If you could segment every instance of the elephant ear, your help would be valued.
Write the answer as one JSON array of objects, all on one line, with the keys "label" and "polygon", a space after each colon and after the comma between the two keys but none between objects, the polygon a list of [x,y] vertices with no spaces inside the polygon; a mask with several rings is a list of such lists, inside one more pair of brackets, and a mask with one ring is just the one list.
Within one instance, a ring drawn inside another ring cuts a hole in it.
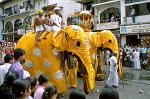
[{"label": "elephant ear", "polygon": [[92,35],[92,40],[95,46],[96,45],[97,47],[101,46],[102,43],[101,36],[100,32],[97,32]]}]

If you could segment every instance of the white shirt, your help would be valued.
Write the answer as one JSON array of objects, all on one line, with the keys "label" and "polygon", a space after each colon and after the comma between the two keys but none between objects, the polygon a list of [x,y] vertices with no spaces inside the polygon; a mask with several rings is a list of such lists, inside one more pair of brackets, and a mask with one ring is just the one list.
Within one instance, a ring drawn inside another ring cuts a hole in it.
[{"label": "white shirt", "polygon": [[61,28],[62,18],[56,14],[53,14],[50,19],[50,22],[53,23],[57,24],[58,27]]},{"label": "white shirt", "polygon": [[7,63],[5,63],[5,64],[0,66],[0,85],[3,84],[4,80],[4,78],[6,74],[7,73],[9,68],[10,68],[11,64]]},{"label": "white shirt", "polygon": [[132,9],[131,11],[131,15],[134,15],[135,13],[135,9]]},{"label": "white shirt", "polygon": [[115,56],[111,56],[113,57],[110,57],[109,62],[110,62],[110,66],[111,66],[115,67],[117,64],[117,60]]},{"label": "white shirt", "polygon": [[30,77],[30,73],[28,71],[24,70],[23,77],[23,79],[25,79],[29,77]]}]

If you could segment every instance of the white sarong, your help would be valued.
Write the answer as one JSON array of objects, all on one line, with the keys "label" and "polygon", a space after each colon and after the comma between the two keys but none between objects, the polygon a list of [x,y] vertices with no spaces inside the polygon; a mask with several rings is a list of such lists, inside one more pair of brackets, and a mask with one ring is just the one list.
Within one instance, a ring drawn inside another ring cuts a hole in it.
[{"label": "white sarong", "polygon": [[38,26],[37,25],[35,31],[38,32],[40,32],[44,30],[43,26],[41,25]]},{"label": "white sarong", "polygon": [[44,28],[47,29],[45,30],[49,32],[52,31],[52,27],[46,24],[44,24]]}]

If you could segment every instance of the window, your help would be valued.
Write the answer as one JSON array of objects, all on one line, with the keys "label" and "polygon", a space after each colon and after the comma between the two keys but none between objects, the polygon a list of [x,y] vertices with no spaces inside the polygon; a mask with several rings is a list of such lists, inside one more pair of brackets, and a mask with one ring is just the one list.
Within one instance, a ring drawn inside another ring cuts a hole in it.
[{"label": "window", "polygon": [[13,25],[11,21],[8,21],[5,25],[5,33],[10,32],[14,31],[13,30]]},{"label": "window", "polygon": [[41,5],[39,1],[38,4],[38,9],[41,9]]},{"label": "window", "polygon": [[26,8],[27,6],[27,1],[23,2],[23,8]]},{"label": "window", "polygon": [[147,3],[146,8],[147,6],[147,13],[150,14],[150,3]]},{"label": "window", "polygon": [[46,6],[47,4],[47,0],[43,0],[43,6]]},{"label": "window", "polygon": [[8,7],[10,8],[5,9],[5,14],[8,14],[8,16],[13,15],[13,11],[12,7]]},{"label": "window", "polygon": [[146,4],[140,4],[139,7],[139,15],[146,15],[147,13],[147,9],[146,11],[147,7],[146,9]]},{"label": "window", "polygon": [[16,31],[21,28],[22,24],[22,21],[19,19],[17,19],[14,23],[14,31]]},{"label": "window", "polygon": [[[140,4],[132,6],[135,10],[135,12],[136,16],[145,15],[146,15],[150,14],[150,3],[142,3],[144,4]],[[127,6],[126,9],[126,14],[128,18],[131,14],[131,6]]]},{"label": "window", "polygon": [[14,14],[18,14],[19,12],[18,4],[16,5],[14,5]]}]

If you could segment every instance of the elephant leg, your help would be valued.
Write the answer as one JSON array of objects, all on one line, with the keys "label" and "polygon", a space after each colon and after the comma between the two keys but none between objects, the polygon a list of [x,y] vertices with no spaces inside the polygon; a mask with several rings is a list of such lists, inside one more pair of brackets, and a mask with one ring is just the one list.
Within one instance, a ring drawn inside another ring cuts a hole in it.
[{"label": "elephant leg", "polygon": [[69,54],[67,61],[66,65],[67,63],[66,67],[67,65],[67,69],[68,75],[67,73],[68,87],[71,88],[76,88],[77,86],[77,73],[78,67],[78,63],[75,57],[70,55]]},{"label": "elephant leg", "polygon": [[[83,86],[84,84],[83,88],[86,94],[88,94],[92,93],[95,86],[95,83],[94,85],[93,80],[96,80],[92,78],[95,74],[95,73],[94,69],[86,70],[86,68],[82,65],[84,64],[79,64],[79,66],[78,66],[81,73],[81,74],[83,81]],[[94,78],[95,78],[95,77],[94,76]]]},{"label": "elephant leg", "polygon": [[73,69],[69,70],[68,73],[67,80],[68,78],[68,84],[69,88],[76,88],[77,86],[77,70]]},{"label": "elephant leg", "polygon": [[104,73],[102,71],[101,66],[98,66],[96,74],[96,80],[100,81],[103,80],[104,80]]},{"label": "elephant leg", "polygon": [[100,81],[103,80],[104,80],[104,74],[102,70],[102,67],[104,63],[103,64],[104,60],[104,54],[100,51],[98,58],[98,61],[96,75],[96,80]]}]

